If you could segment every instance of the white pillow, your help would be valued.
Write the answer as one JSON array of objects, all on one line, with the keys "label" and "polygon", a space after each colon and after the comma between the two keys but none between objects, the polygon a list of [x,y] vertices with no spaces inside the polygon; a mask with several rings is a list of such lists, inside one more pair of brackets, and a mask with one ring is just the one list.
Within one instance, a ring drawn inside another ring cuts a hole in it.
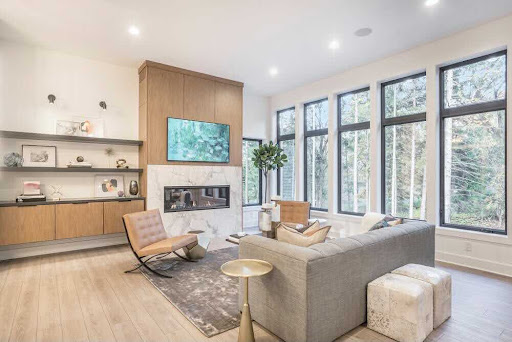
[{"label": "white pillow", "polygon": [[370,230],[374,225],[383,219],[386,215],[381,213],[371,212],[367,212],[363,217],[361,223],[361,230],[362,232],[366,232]]}]

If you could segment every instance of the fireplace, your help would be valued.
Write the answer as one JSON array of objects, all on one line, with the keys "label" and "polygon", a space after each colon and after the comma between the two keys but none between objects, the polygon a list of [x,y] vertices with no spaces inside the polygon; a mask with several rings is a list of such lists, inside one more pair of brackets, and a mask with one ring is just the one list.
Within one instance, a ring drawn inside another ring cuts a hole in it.
[{"label": "fireplace", "polygon": [[164,186],[164,212],[171,212],[188,211],[214,209],[230,208],[230,185],[222,185],[220,186]]}]

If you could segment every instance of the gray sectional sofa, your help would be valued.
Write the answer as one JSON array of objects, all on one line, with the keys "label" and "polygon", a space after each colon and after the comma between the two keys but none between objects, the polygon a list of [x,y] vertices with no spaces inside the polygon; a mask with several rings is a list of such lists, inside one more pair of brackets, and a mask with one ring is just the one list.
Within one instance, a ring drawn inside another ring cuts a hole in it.
[{"label": "gray sectional sofa", "polygon": [[369,282],[405,264],[412,263],[434,266],[435,236],[435,226],[422,221],[410,221],[403,224],[345,238],[336,239],[308,247],[300,247],[259,236],[248,236],[240,240],[239,257],[260,259],[270,262],[275,267],[272,272],[262,277],[251,278],[249,285],[249,301],[253,319],[282,339],[288,342],[330,342],[366,321],[366,289]]}]

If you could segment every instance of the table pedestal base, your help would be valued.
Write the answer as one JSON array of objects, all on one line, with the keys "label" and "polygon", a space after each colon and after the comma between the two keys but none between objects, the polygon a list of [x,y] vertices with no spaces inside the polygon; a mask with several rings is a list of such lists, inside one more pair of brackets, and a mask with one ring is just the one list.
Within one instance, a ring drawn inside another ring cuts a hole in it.
[{"label": "table pedestal base", "polygon": [[254,334],[251,315],[250,313],[250,309],[248,301],[248,277],[243,278],[244,288],[244,301],[239,329],[238,342],[255,342]]}]

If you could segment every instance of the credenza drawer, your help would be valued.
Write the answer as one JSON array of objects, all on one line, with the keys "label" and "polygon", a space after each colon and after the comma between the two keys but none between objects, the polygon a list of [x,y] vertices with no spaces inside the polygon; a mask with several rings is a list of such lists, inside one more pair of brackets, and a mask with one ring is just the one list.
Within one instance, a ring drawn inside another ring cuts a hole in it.
[{"label": "credenza drawer", "polygon": [[114,233],[125,232],[124,226],[122,220],[122,216],[126,214],[137,212],[144,211],[144,200],[129,200],[131,201],[108,202],[104,202],[104,234],[110,234]]},{"label": "credenza drawer", "polygon": [[0,245],[18,244],[42,241],[55,240],[56,205],[39,205],[37,206],[9,207],[0,207]]},{"label": "credenza drawer", "polygon": [[103,234],[103,202],[91,202],[89,203],[84,203],[62,204],[56,205],[56,239],[72,238],[97,235]]}]

